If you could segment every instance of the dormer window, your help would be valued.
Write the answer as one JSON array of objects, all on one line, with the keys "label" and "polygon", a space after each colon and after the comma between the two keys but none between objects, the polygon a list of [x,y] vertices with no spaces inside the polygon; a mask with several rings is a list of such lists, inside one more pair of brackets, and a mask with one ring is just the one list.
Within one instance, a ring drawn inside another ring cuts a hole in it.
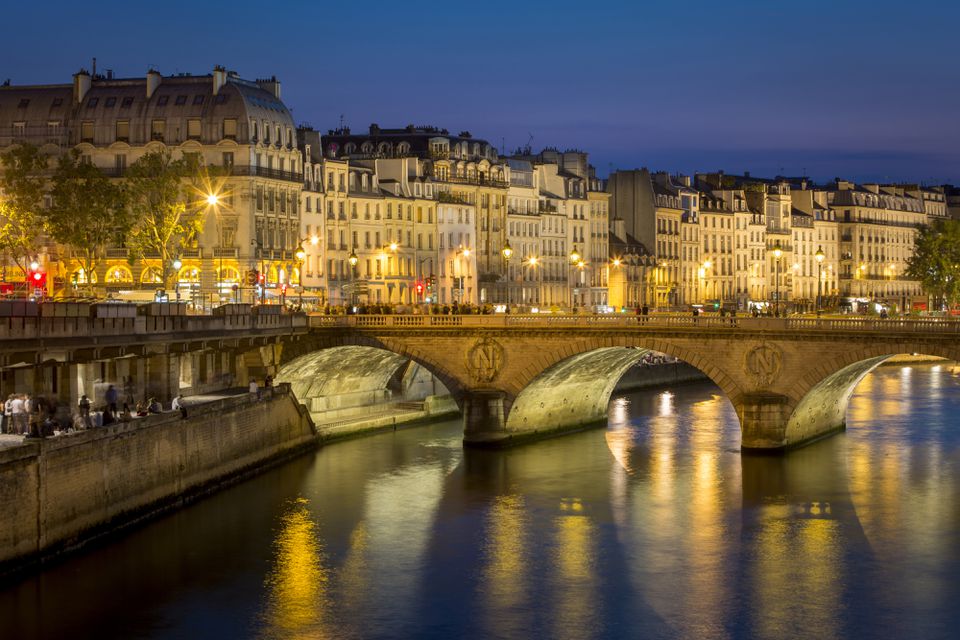
[{"label": "dormer window", "polygon": [[185,105],[187,101],[187,96],[185,95],[178,95],[175,100],[175,105],[180,106]]},{"label": "dormer window", "polygon": [[193,101],[193,105],[202,105],[204,102],[204,96],[201,94],[197,94],[199,95],[195,95]]}]

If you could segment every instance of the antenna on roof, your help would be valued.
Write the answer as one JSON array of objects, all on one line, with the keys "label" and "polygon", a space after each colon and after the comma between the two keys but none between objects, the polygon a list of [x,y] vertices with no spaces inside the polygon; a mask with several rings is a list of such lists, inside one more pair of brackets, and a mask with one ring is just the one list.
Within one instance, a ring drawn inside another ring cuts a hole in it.
[{"label": "antenna on roof", "polygon": [[96,78],[97,73],[96,70],[96,57],[92,57],[92,78]]},{"label": "antenna on roof", "polygon": [[339,119],[339,128],[342,130],[344,127],[344,114],[340,114]]}]

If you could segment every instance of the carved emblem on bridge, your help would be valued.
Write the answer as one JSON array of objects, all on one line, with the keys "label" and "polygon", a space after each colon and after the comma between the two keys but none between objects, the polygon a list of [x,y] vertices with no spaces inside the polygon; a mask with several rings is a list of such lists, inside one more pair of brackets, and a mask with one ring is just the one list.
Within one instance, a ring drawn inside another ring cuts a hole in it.
[{"label": "carved emblem on bridge", "polygon": [[467,368],[471,376],[476,383],[488,383],[494,381],[502,368],[505,355],[502,345],[492,338],[482,337],[477,340],[467,352]]},{"label": "carved emblem on bridge", "polygon": [[764,343],[754,347],[746,353],[745,362],[747,372],[759,387],[767,387],[778,377],[781,371],[783,358],[782,351],[776,346]]}]

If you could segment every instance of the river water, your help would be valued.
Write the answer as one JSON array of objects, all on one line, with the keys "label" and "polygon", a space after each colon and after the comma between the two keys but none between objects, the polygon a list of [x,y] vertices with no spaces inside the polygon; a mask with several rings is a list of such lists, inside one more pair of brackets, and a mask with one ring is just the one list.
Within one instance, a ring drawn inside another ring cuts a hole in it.
[{"label": "river water", "polygon": [[462,450],[458,421],[333,444],[73,557],[0,591],[0,638],[817,638],[957,638],[960,628],[960,378],[943,364],[881,368],[862,381],[850,403],[847,432],[782,457],[741,456],[735,412],[717,388],[707,382],[614,396],[608,427],[501,452]]}]

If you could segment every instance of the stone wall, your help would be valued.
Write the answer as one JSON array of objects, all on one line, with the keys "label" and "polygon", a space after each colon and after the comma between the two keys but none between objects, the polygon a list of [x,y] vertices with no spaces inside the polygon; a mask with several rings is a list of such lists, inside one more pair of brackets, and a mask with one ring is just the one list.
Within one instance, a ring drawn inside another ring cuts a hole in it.
[{"label": "stone wall", "polygon": [[317,445],[317,435],[307,412],[299,405],[286,386],[280,386],[259,401],[247,395],[230,397],[190,408],[187,420],[174,412],[110,426],[0,449],[0,568],[12,568],[22,561],[51,555],[210,490],[226,480],[255,472],[269,463]]}]

